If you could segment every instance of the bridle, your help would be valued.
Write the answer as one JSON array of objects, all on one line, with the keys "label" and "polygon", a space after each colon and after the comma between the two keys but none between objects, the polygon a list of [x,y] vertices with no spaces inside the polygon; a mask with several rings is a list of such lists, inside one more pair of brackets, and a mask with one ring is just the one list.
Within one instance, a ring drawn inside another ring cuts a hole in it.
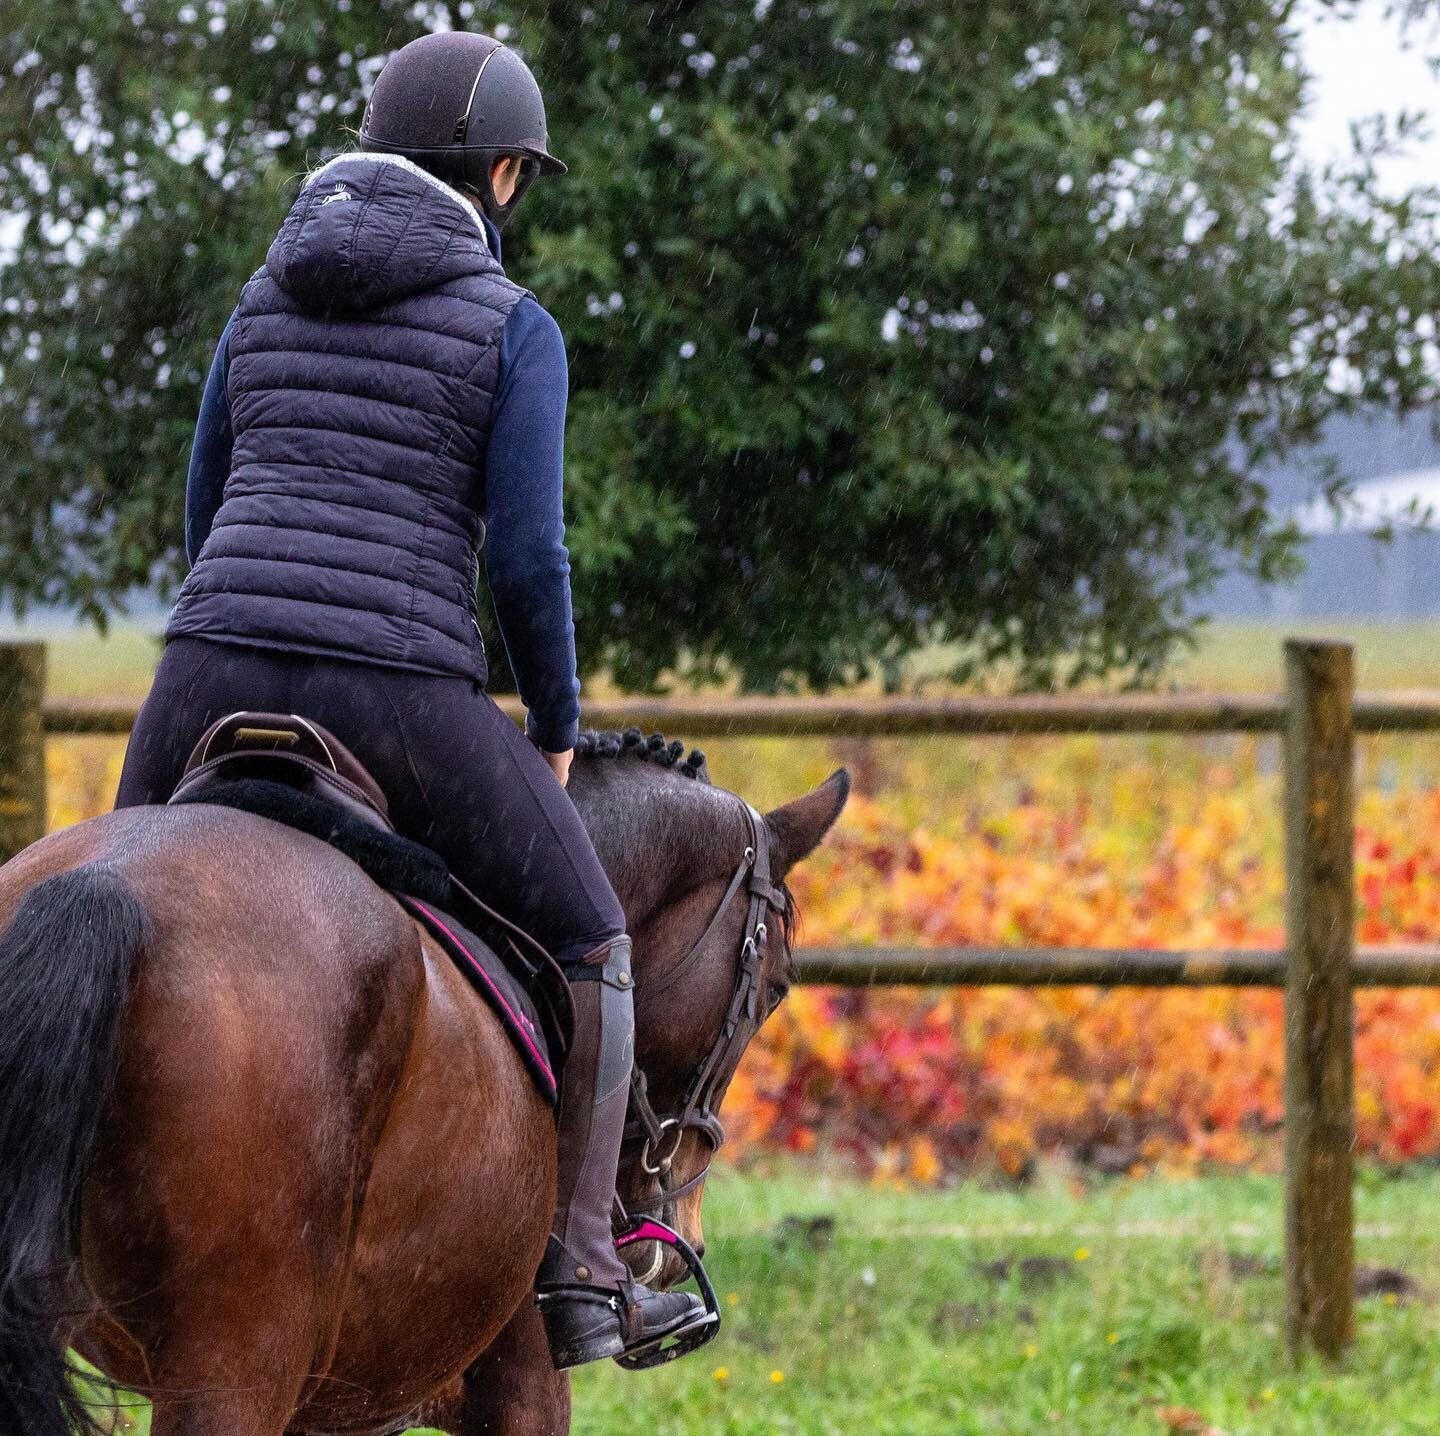
[{"label": "bridle", "polygon": [[[745,807],[751,838],[710,921],[685,956],[660,978],[636,991],[650,997],[677,984],[695,964],[741,889],[746,892],[748,905],[731,999],[715,1043],[689,1076],[682,1102],[675,1111],[659,1115],[650,1101],[646,1076],[637,1064],[632,1071],[629,1119],[624,1133],[627,1145],[642,1142],[639,1159],[643,1172],[659,1180],[659,1194],[627,1205],[629,1216],[661,1215],[705,1180],[712,1160],[725,1141],[725,1131],[713,1108],[716,1096],[732,1077],[747,1046],[763,1020],[758,1010],[770,917],[782,917],[789,901],[783,888],[772,881],[770,838],[762,815],[747,803]],[[701,1169],[681,1185],[672,1185],[672,1167],[686,1131],[696,1129],[708,1144],[709,1153]]]},{"label": "bridle", "polygon": [[[659,1194],[633,1203],[628,1212],[617,1195],[615,1217],[617,1251],[639,1243],[656,1242],[655,1258],[647,1274],[635,1279],[647,1283],[662,1269],[667,1249],[679,1258],[698,1287],[705,1312],[690,1328],[615,1358],[622,1367],[643,1369],[677,1359],[714,1339],[721,1327],[721,1315],[715,1292],[698,1254],[671,1225],[675,1204],[704,1181],[726,1134],[713,1108],[766,1015],[758,1011],[770,918],[784,916],[788,900],[783,887],[773,883],[769,837],[764,818],[748,802],[744,805],[751,838],[715,910],[700,937],[671,969],[642,990],[649,996],[673,987],[692,969],[742,889],[746,892],[747,908],[731,997],[717,1037],[688,1079],[679,1108],[661,1115],[649,1099],[647,1077],[638,1064],[632,1069],[629,1118],[625,1128],[625,1145],[640,1143],[639,1160],[643,1172],[659,1181]],[[673,1164],[687,1130],[698,1130],[710,1149],[700,1170],[682,1184],[673,1184]]]}]

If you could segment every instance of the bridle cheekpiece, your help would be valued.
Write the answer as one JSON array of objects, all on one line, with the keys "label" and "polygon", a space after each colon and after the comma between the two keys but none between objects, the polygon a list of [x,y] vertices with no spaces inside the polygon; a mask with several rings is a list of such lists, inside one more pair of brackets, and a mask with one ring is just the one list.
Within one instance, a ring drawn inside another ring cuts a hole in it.
[{"label": "bridle cheekpiece", "polygon": [[[763,816],[747,802],[745,808],[751,838],[709,923],[683,958],[659,978],[637,989],[637,999],[670,989],[692,969],[742,888],[747,895],[747,910],[731,999],[715,1043],[691,1073],[679,1108],[659,1115],[650,1101],[646,1076],[637,1064],[632,1073],[629,1120],[626,1126],[626,1144],[642,1143],[639,1158],[642,1172],[658,1179],[661,1189],[655,1197],[632,1203],[628,1208],[630,1215],[662,1214],[706,1179],[711,1161],[725,1141],[724,1128],[714,1110],[715,1098],[734,1073],[745,1050],[763,1020],[758,1008],[771,918],[783,917],[789,901],[783,887],[773,882],[769,834]],[[670,1183],[673,1164],[687,1130],[698,1130],[709,1146],[709,1155],[699,1172],[680,1185]]]}]

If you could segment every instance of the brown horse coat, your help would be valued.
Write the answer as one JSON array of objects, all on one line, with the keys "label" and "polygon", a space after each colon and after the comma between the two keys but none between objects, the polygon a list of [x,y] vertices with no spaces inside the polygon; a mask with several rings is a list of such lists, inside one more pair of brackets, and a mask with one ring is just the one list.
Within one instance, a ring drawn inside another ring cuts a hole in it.
[{"label": "brown horse coat", "polygon": [[[112,1077],[84,1187],[80,1264],[103,1309],[69,1325],[68,1339],[120,1384],[153,1394],[155,1436],[277,1436],[291,1432],[382,1432],[400,1429],[422,1404],[469,1436],[568,1431],[568,1386],[550,1368],[529,1293],[548,1230],[556,1177],[552,1117],[490,1011],[427,936],[354,865],[318,841],[254,816],[207,807],[125,810],[53,835],[0,870],[0,929],[26,894],[51,875],[101,873],[137,898],[150,924],[130,977]],[[692,940],[734,855],[729,832],[714,820],[721,791],[688,784],[708,836],[665,853],[703,866],[658,884],[650,872],[618,885],[637,932],[640,976]],[[681,1010],[641,1039],[641,1055],[658,1073],[681,1073],[702,1054],[723,1009],[736,937],[721,923],[713,962],[703,964]],[[815,846],[844,803],[845,784],[838,780],[770,816],[780,843],[777,874]],[[698,1198],[685,1213],[698,1241]]]},{"label": "brown horse coat", "polygon": [[[527,1294],[543,1249],[553,1199],[554,1149],[536,1137],[552,1120],[499,1027],[448,958],[359,870],[315,839],[246,815],[213,809],[133,810],[62,833],[27,856],[39,876],[85,861],[109,864],[145,904],[166,962],[139,964],[85,1212],[85,1267],[117,1319],[93,1324],[79,1343],[118,1382],[158,1393],[157,1436],[170,1390],[232,1389],[237,1407],[265,1414],[262,1432],[299,1407],[301,1426],[332,1430],[381,1428],[461,1376]],[[230,869],[218,903],[216,870]],[[201,1227],[204,1240],[176,1240]]]}]

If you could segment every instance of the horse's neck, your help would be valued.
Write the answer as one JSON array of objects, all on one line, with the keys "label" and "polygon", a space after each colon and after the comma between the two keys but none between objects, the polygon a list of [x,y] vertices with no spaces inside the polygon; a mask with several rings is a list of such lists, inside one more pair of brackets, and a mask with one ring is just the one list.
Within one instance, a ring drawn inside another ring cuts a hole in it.
[{"label": "horse's neck", "polygon": [[743,845],[743,809],[735,795],[705,783],[637,765],[605,774],[603,782],[577,784],[574,799],[632,927],[646,921],[666,900],[733,866]]}]

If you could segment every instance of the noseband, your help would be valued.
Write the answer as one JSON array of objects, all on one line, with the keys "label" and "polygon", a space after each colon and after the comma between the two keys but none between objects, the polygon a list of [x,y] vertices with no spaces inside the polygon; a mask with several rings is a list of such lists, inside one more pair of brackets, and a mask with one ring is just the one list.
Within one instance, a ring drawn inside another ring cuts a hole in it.
[{"label": "noseband", "polygon": [[[788,901],[783,889],[772,882],[769,837],[764,818],[749,804],[744,805],[752,837],[714,913],[698,940],[670,971],[643,989],[648,995],[664,991],[680,981],[694,965],[741,889],[746,892],[748,905],[731,1000],[715,1043],[690,1075],[680,1107],[672,1112],[658,1115],[649,1099],[647,1078],[637,1064],[632,1071],[629,1120],[625,1130],[626,1143],[642,1142],[639,1158],[642,1170],[660,1182],[658,1195],[629,1205],[630,1215],[660,1215],[705,1180],[712,1159],[724,1143],[725,1131],[713,1108],[716,1095],[732,1077],[747,1046],[761,1022],[758,1007],[770,916],[783,916]],[[672,1185],[672,1165],[687,1129],[699,1131],[710,1149],[701,1170],[681,1185]]]}]

